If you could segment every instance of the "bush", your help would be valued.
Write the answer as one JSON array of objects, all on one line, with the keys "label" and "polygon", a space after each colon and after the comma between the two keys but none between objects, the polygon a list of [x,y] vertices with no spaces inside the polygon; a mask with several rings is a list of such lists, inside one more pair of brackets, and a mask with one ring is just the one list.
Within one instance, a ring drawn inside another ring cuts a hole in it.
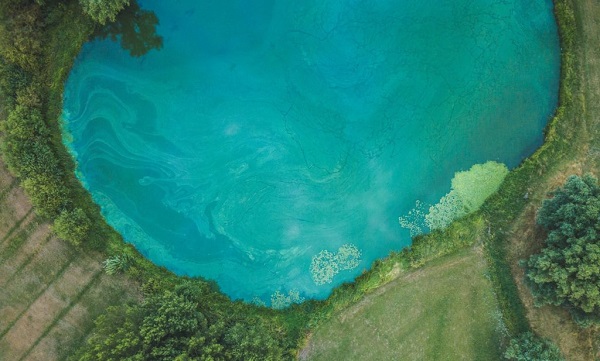
[{"label": "bush", "polygon": [[118,13],[130,4],[130,0],[105,0],[101,1],[97,0],[80,0],[80,3],[85,13],[89,15],[92,19],[102,24],[106,24],[107,21],[111,22],[115,21]]},{"label": "bush", "polygon": [[112,275],[120,272],[124,272],[129,269],[133,262],[133,258],[125,253],[121,255],[114,256],[107,259],[103,262],[103,266],[107,274]]},{"label": "bush", "polygon": [[517,337],[512,339],[504,354],[504,358],[507,360],[516,361],[564,361],[564,360],[557,346],[552,343],[548,340],[542,339],[530,332],[526,332]]},{"label": "bush", "polygon": [[91,227],[91,222],[83,210],[77,207],[74,211],[62,211],[58,217],[55,220],[52,228],[58,237],[75,245],[79,245],[86,239]]},{"label": "bush", "polygon": [[68,202],[68,190],[59,177],[45,174],[37,174],[23,180],[21,184],[23,188],[26,192],[33,204],[37,213],[41,216],[51,218],[51,219],[59,216],[63,210],[67,209]]}]

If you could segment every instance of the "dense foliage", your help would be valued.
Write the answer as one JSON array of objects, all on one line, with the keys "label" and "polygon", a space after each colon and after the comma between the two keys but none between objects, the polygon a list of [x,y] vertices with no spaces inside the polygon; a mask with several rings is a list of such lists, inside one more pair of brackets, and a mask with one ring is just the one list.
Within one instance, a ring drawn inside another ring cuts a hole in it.
[{"label": "dense foliage", "polygon": [[0,74],[6,74],[0,81],[0,92],[3,96],[4,110],[7,114],[6,120],[0,125],[3,133],[2,151],[5,161],[10,170],[21,179],[23,187],[32,201],[38,214],[52,218],[62,218],[54,228],[66,239],[78,244],[86,234],[86,217],[68,201],[70,192],[64,181],[65,172],[51,144],[51,128],[44,118],[47,106],[43,88],[42,68],[43,64],[42,37],[45,25],[43,8],[39,5],[23,1],[9,1],[0,8],[0,66]]},{"label": "dense foliage", "polygon": [[565,361],[562,356],[558,347],[549,341],[538,337],[530,332],[526,332],[511,340],[504,354],[504,359],[512,361]]},{"label": "dense foliage", "polygon": [[553,192],[553,198],[544,201],[537,217],[537,222],[549,232],[541,253],[531,256],[527,263],[527,277],[538,304],[549,304],[566,306],[574,311],[576,318],[589,320],[600,316],[600,190],[597,179],[588,174],[582,177],[571,176],[564,186]]},{"label": "dense foliage", "polygon": [[208,283],[193,281],[184,281],[172,290],[163,290],[149,295],[140,303],[113,307],[96,321],[96,329],[94,334],[88,341],[88,346],[73,358],[80,360],[216,360],[280,360],[293,359],[293,355],[287,351],[283,342],[284,331],[277,323],[269,322],[259,315],[248,315],[248,306],[236,303],[231,304],[225,297],[211,289]]},{"label": "dense foliage", "polygon": [[80,3],[85,13],[89,15],[93,19],[101,24],[105,24],[109,22],[115,21],[117,14],[130,4],[130,0],[79,0]]}]

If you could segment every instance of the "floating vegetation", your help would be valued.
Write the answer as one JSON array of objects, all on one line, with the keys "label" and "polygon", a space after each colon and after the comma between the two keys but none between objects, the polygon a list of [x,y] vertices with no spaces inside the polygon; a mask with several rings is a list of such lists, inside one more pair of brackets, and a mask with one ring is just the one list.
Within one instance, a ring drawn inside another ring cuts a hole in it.
[{"label": "floating vegetation", "polygon": [[359,249],[355,246],[351,244],[345,244],[339,248],[337,253],[336,258],[340,271],[352,269],[357,267],[360,263],[360,259],[361,253]]},{"label": "floating vegetation", "polygon": [[424,212],[425,205],[417,200],[415,207],[405,216],[399,217],[399,222],[401,226],[409,230],[412,237],[422,233],[425,228],[432,230],[446,228],[452,221],[478,210],[489,196],[495,193],[508,173],[508,169],[504,164],[493,161],[489,161],[485,163],[473,165],[469,170],[455,173],[451,183],[452,187],[450,192],[443,196],[438,203],[429,207],[428,214]]},{"label": "floating vegetation", "polygon": [[425,229],[427,226],[425,222],[427,208],[425,204],[419,200],[417,200],[413,209],[412,209],[404,216],[399,217],[399,222],[402,227],[408,229],[410,233],[411,238],[424,233]]},{"label": "floating vegetation", "polygon": [[338,274],[340,271],[349,270],[357,267],[361,261],[361,252],[357,247],[351,244],[345,244],[340,247],[336,253],[332,253],[326,250],[320,252],[312,258],[310,269],[311,275],[315,284],[320,285],[332,282],[334,276]]},{"label": "floating vegetation", "polygon": [[261,299],[257,296],[255,296],[250,303],[254,304],[255,305],[263,307],[267,307],[267,304]]},{"label": "floating vegetation", "polygon": [[479,209],[486,199],[497,191],[506,176],[509,172],[508,168],[504,164],[493,161],[489,161],[483,164],[475,164],[467,171],[457,172],[452,180],[452,190],[461,201],[466,209],[467,213],[471,213]]},{"label": "floating vegetation", "polygon": [[438,203],[429,208],[429,212],[425,216],[425,222],[430,230],[445,228],[454,220],[467,214],[464,204],[457,194],[453,190],[440,199]]},{"label": "floating vegetation", "polygon": [[274,309],[283,309],[289,306],[293,303],[300,303],[304,301],[304,298],[300,296],[299,290],[289,290],[287,295],[279,291],[275,291],[271,296],[271,307]]}]

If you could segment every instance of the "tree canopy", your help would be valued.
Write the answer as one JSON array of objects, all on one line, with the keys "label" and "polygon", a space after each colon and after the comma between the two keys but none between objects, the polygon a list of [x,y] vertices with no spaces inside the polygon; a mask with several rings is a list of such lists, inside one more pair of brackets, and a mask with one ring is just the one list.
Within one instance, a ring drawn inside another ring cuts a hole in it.
[{"label": "tree canopy", "polygon": [[249,314],[249,306],[230,302],[210,288],[209,284],[198,280],[183,282],[172,290],[163,290],[147,295],[143,302],[110,308],[107,313],[96,320],[96,327],[86,346],[72,359],[83,360],[207,360],[282,360],[293,359],[283,328],[274,321],[269,322],[258,313]]},{"label": "tree canopy", "polygon": [[102,24],[115,21],[118,13],[130,4],[130,0],[79,0],[80,3],[85,13],[89,15],[92,19]]},{"label": "tree canopy", "polygon": [[545,245],[541,252],[530,257],[527,263],[526,276],[538,305],[549,304],[566,306],[572,313],[577,321],[585,323],[597,319],[600,314],[600,202],[600,190],[597,179],[589,174],[582,177],[571,176],[563,186],[552,193],[553,198],[545,200],[538,213],[537,221],[548,233]]},{"label": "tree canopy", "polygon": [[565,361],[562,356],[558,347],[549,341],[538,337],[530,332],[526,332],[511,340],[504,354],[504,359],[512,361]]}]

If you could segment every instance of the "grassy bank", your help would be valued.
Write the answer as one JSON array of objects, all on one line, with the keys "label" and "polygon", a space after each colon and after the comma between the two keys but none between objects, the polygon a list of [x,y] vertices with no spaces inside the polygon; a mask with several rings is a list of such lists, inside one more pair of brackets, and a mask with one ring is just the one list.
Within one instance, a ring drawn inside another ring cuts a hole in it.
[{"label": "grassy bank", "polygon": [[300,359],[313,360],[439,360],[499,360],[501,352],[502,326],[500,316],[490,282],[486,277],[486,266],[476,249],[467,249],[452,255],[437,259],[421,269],[407,273],[340,312],[328,322],[315,329],[308,346],[303,351]]},{"label": "grassy bank", "polygon": [[498,192],[487,201],[482,208],[482,214],[490,227],[486,242],[487,255],[493,282],[507,327],[513,335],[529,330],[526,313],[513,278],[510,265],[507,259],[508,234],[511,226],[522,213],[529,202],[529,196],[562,166],[575,158],[577,154],[586,151],[588,138],[584,120],[584,94],[581,88],[581,66],[578,55],[582,45],[576,34],[576,23],[573,0],[555,0],[555,14],[559,27],[561,50],[561,75],[558,107],[553,118],[546,127],[544,144],[530,157],[508,175]]}]

